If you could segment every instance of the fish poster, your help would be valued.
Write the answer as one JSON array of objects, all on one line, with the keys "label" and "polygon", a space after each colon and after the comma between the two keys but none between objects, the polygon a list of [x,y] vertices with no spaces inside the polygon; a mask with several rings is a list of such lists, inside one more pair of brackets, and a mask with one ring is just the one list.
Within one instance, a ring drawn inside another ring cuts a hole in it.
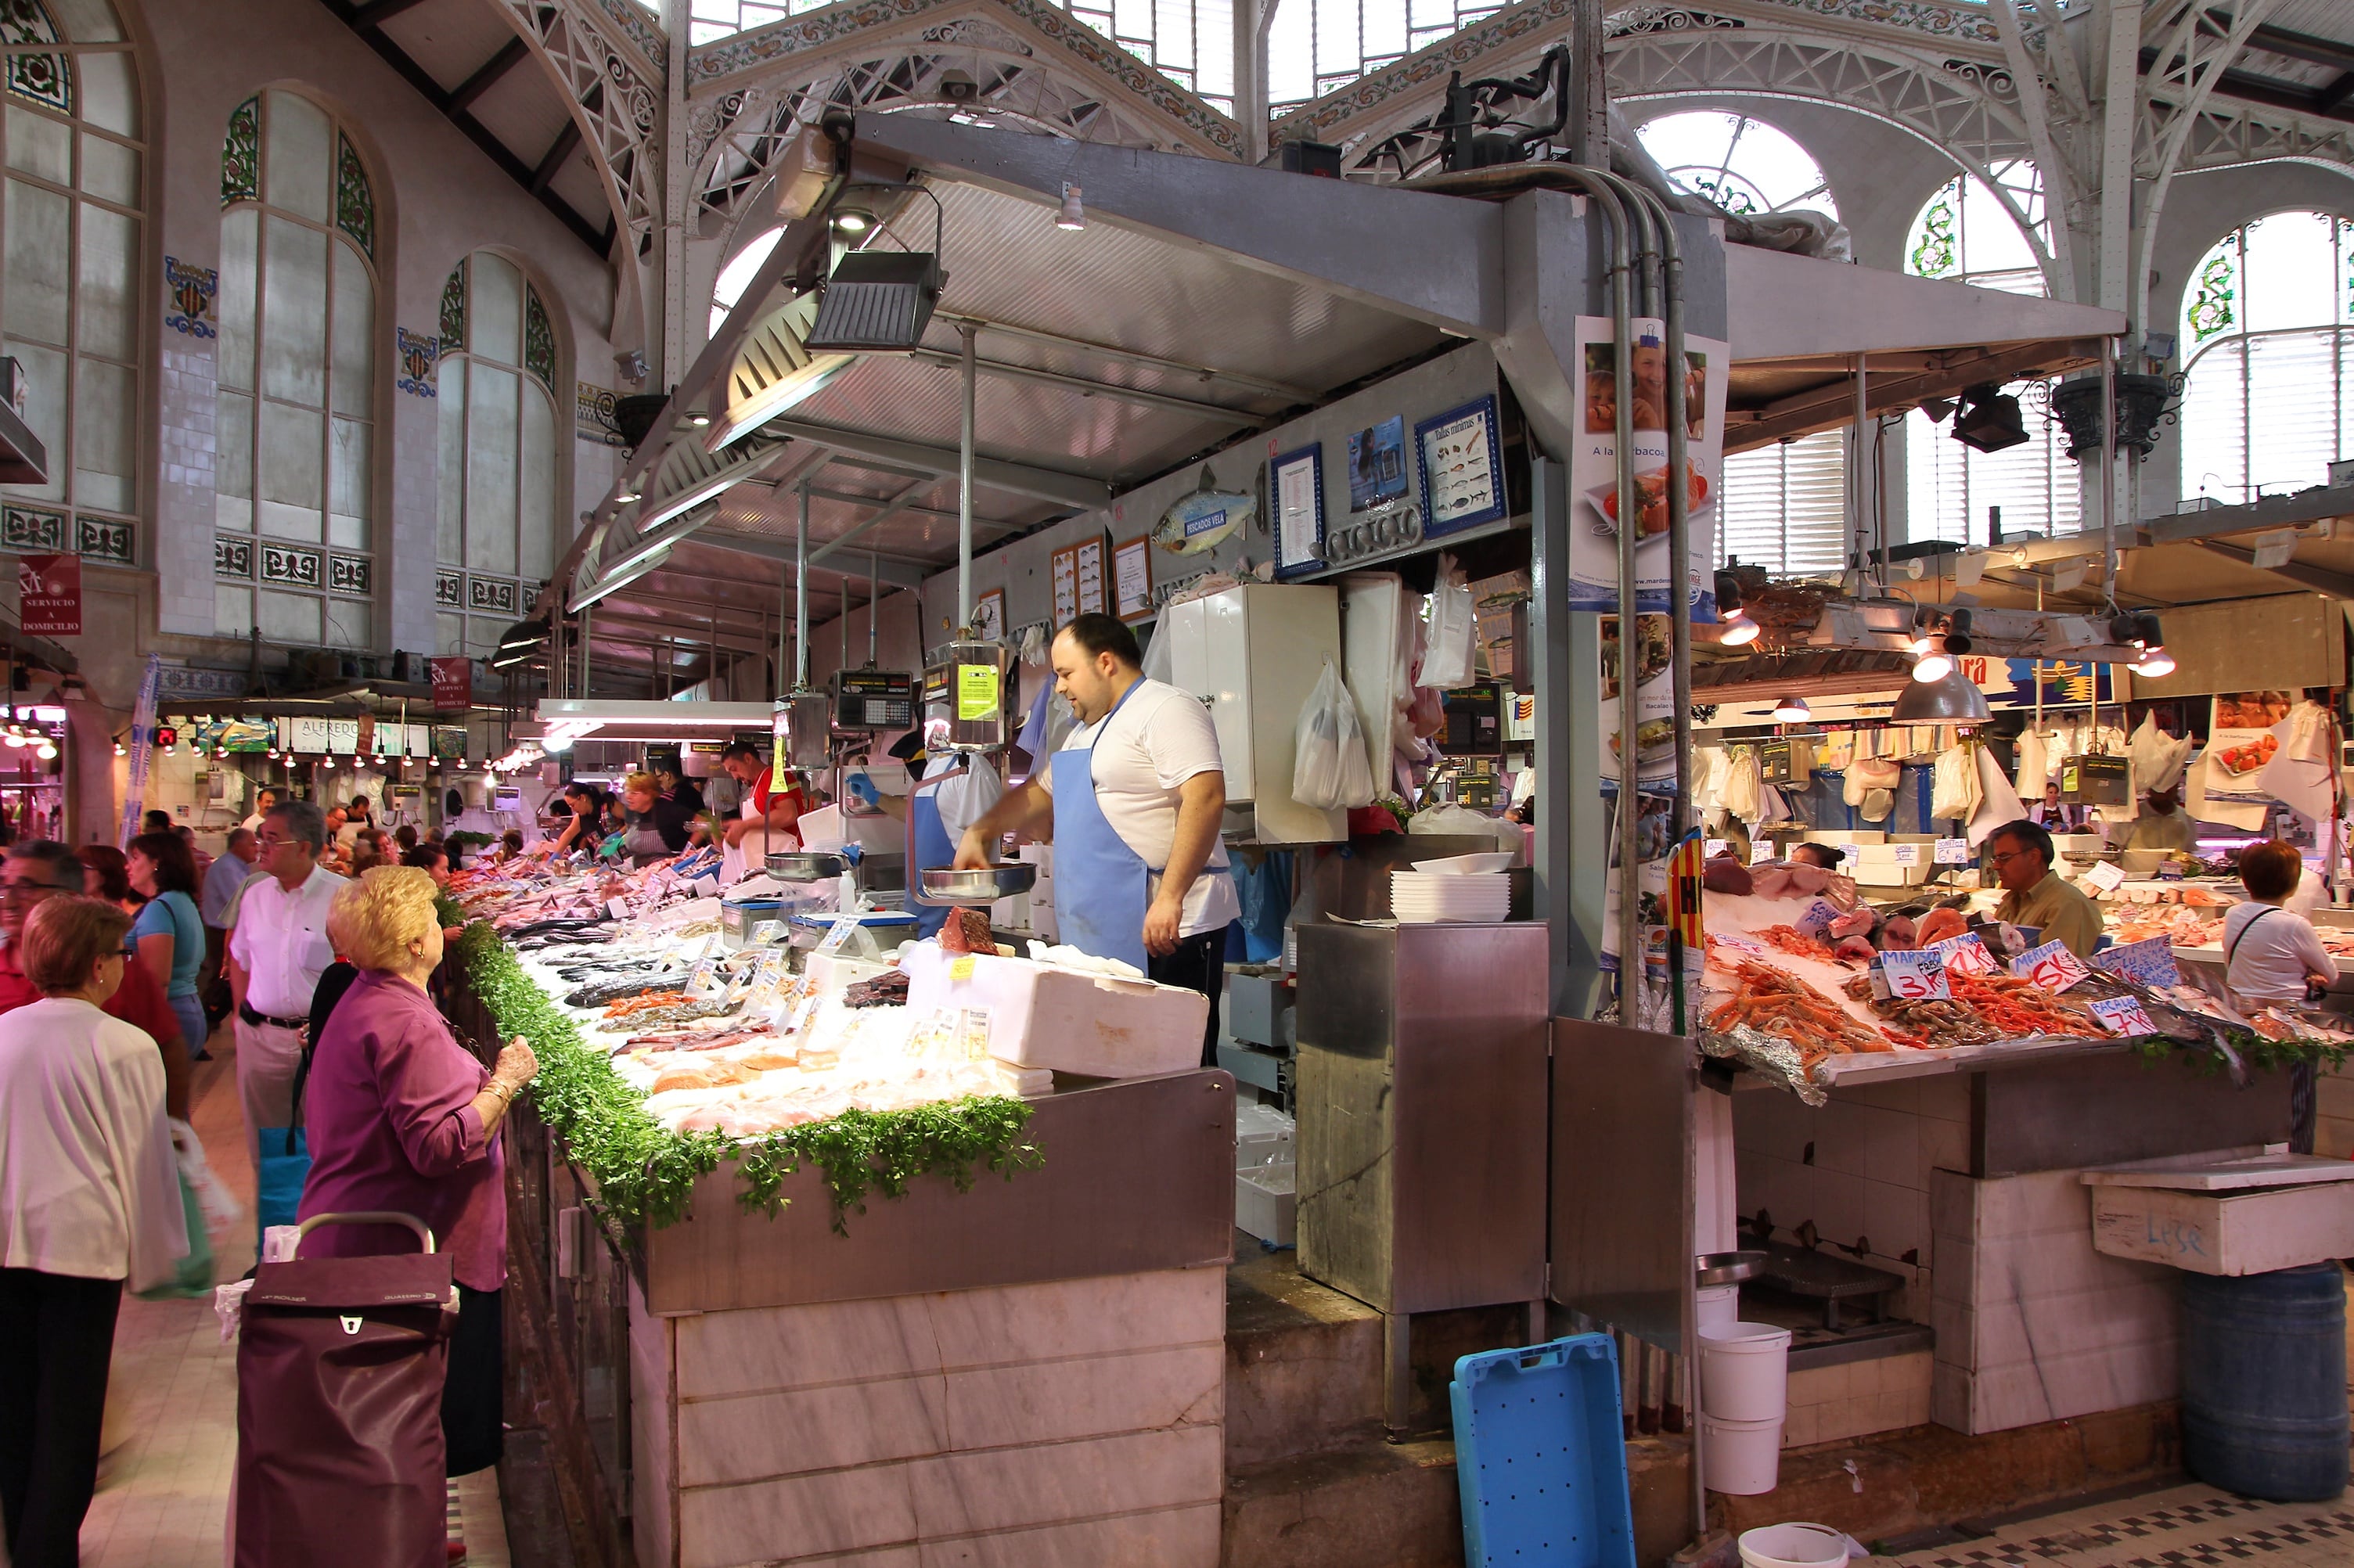
[{"label": "fish poster", "polygon": [[[1667,389],[1668,360],[1661,321],[1638,317],[1633,323],[1631,410],[1633,450],[1627,460],[1636,480],[1638,609],[1664,613],[1670,607],[1670,584],[1681,574],[1695,621],[1717,620],[1712,584],[1718,503],[1723,484],[1724,428],[1729,386],[1729,343],[1688,336],[1682,376],[1686,406],[1686,484],[1690,529],[1686,562],[1669,560]],[[1571,609],[1613,610],[1617,608],[1618,551],[1616,344],[1610,318],[1579,317],[1575,333],[1582,376],[1582,406],[1568,464],[1570,549],[1568,599]]]}]

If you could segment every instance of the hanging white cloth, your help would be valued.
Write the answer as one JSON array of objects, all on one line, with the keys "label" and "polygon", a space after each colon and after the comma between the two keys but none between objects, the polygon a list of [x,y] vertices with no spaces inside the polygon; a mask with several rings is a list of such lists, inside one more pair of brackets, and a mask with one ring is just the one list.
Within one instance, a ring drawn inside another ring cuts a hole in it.
[{"label": "hanging white cloth", "polygon": [[2016,745],[2015,789],[2023,800],[2040,800],[2050,778],[2047,736],[2042,732],[2031,727],[2021,734]]},{"label": "hanging white cloth", "polygon": [[1976,759],[1977,747],[1958,743],[1939,754],[1934,765],[1931,815],[1935,819],[1967,822],[1976,815],[1982,797]]},{"label": "hanging white cloth", "polygon": [[1764,807],[1762,768],[1755,749],[1746,747],[1734,749],[1729,759],[1725,776],[1718,790],[1719,799],[1724,810],[1732,816],[1746,823],[1757,822]]},{"label": "hanging white cloth", "polygon": [[1972,848],[1978,846],[1995,830],[2024,817],[2024,806],[1988,749],[1980,747],[1977,749],[1977,769],[1981,795],[1978,810],[1967,821],[1966,836]]},{"label": "hanging white cloth", "polygon": [[2126,747],[2126,753],[2133,766],[2137,789],[2145,791],[2172,788],[2179,785],[2193,743],[2189,737],[2175,737],[2159,729],[2153,715],[2146,715]]},{"label": "hanging white cloth", "polygon": [[2316,822],[2327,821],[2333,807],[2332,780],[2334,730],[2327,709],[2308,700],[2300,700],[2270,733],[2278,740],[2278,750],[2255,779],[2255,787]]}]

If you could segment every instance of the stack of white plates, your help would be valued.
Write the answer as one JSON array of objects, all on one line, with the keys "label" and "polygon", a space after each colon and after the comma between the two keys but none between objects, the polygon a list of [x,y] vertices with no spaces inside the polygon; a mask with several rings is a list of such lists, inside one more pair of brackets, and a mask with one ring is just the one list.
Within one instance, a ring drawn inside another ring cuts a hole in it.
[{"label": "stack of white plates", "polygon": [[1444,921],[1500,922],[1506,918],[1510,901],[1510,878],[1505,873],[1454,874],[1394,870],[1392,874],[1392,912],[1400,922],[1425,923]]}]

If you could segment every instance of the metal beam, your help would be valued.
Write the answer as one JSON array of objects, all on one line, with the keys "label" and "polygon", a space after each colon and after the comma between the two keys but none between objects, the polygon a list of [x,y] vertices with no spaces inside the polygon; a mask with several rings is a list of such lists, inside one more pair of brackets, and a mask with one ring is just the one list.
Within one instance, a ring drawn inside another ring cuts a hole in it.
[{"label": "metal beam", "polygon": [[826,542],[807,558],[812,567],[897,514],[910,503],[914,497],[929,490],[936,482],[929,480],[920,480],[881,504],[877,510],[834,538]]},{"label": "metal beam", "polygon": [[373,28],[420,4],[424,0],[370,0],[370,3],[355,6],[348,18],[353,27],[363,30]]},{"label": "metal beam", "polygon": [[[769,433],[824,446],[852,457],[864,456],[908,466],[938,478],[956,473],[959,455],[954,449],[879,436],[866,431],[819,424],[788,416],[770,419],[763,429]],[[1109,482],[1076,474],[1000,460],[976,458],[975,481],[984,487],[1076,509],[1087,509],[1108,505],[1113,493]]]},{"label": "metal beam", "polygon": [[[765,559],[789,563],[794,556],[791,546],[758,535],[707,527],[695,534],[693,542]],[[880,559],[881,581],[895,588],[916,588],[945,568],[938,565],[886,556]],[[829,567],[825,570],[845,580],[860,575],[845,567]]]},{"label": "metal beam", "polygon": [[1224,383],[1290,404],[1311,404],[1320,400],[1319,394],[1308,388],[1259,376],[1199,366],[1053,332],[938,311],[933,320],[952,326],[971,325],[985,334],[1149,368],[1172,376]]},{"label": "metal beam", "polygon": [[467,109],[524,60],[528,53],[528,47],[520,36],[513,38],[449,92],[445,111]]},{"label": "metal beam", "polygon": [[2192,540],[2198,548],[2303,588],[2342,599],[2354,599],[2354,577],[2312,566],[2301,565],[2293,561],[2275,567],[2256,567],[2253,550],[2214,540]]},{"label": "metal beam", "polygon": [[535,196],[543,195],[565,163],[578,147],[582,139],[578,122],[568,118],[534,172],[529,188]]},{"label": "metal beam", "polygon": [[[1236,427],[1258,424],[1269,416],[1095,380],[1066,373],[987,359],[977,359],[974,366],[978,373],[1002,378],[1026,381],[1079,393],[1083,397],[1102,397]],[[924,348],[914,351],[909,357],[936,366],[961,367],[960,356],[944,351]]]}]

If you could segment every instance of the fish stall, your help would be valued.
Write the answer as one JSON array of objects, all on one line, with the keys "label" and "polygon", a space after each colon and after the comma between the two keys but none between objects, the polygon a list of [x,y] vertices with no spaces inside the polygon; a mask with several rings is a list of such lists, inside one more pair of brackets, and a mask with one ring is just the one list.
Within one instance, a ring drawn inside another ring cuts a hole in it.
[{"label": "fish stall", "polygon": [[600,1485],[588,1512],[642,1564],[764,1560],[911,1541],[1007,1533],[1104,1562],[1214,1558],[1223,1477],[1224,1303],[1234,1199],[1234,1080],[1195,1068],[1207,1001],[1068,948],[999,947],[981,906],[956,909],[936,940],[912,941],[913,918],[844,897],[841,883],[753,877],[720,895],[701,850],[633,871],[525,860],[460,874],[452,887],[470,918],[449,1010],[478,1039],[527,1034],[543,1065],[511,1148],[520,1284],[546,1305]]}]

